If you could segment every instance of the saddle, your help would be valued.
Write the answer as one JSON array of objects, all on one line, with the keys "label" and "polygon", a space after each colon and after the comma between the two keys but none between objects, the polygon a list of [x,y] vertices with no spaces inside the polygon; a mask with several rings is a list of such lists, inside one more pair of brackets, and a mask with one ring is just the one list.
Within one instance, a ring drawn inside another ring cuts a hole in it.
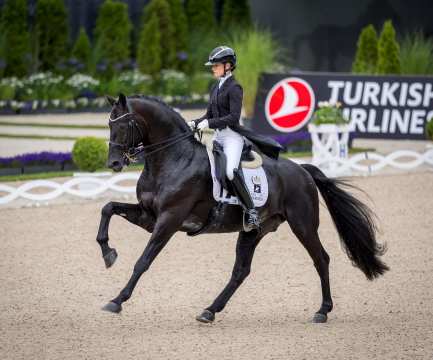
[{"label": "saddle", "polygon": [[[226,175],[226,156],[223,151],[222,146],[214,140],[212,149],[207,149],[211,170],[212,181],[213,183],[212,194],[217,204],[211,210],[208,215],[208,219],[201,229],[193,232],[188,232],[188,236],[196,236],[206,231],[211,232],[219,227],[222,223],[227,206],[235,205],[239,205],[239,202]],[[263,157],[253,150],[253,144],[247,139],[245,139],[240,163],[238,167],[243,177],[252,197],[255,206],[260,207],[264,206],[268,197],[268,183],[266,174],[263,168]]]},{"label": "saddle", "polygon": [[[213,145],[212,152],[214,156],[215,164],[215,175],[217,179],[221,184],[223,188],[227,190],[230,194],[234,194],[231,184],[227,177],[226,173],[226,169],[227,159],[222,147],[217,141],[213,141]],[[248,139],[244,138],[244,143],[240,163],[238,168],[243,175],[242,168],[253,169],[258,168],[262,166],[263,162],[262,156],[253,150],[253,145]]]}]

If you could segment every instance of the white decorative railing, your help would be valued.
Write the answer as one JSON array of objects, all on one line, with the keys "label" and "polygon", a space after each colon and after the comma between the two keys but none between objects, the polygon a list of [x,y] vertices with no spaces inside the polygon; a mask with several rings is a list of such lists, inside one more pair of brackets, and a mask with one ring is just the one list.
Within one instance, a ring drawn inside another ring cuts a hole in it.
[{"label": "white decorative railing", "polygon": [[[135,193],[136,189],[136,183],[141,173],[131,172],[127,172],[104,179],[95,177],[75,177],[63,183],[45,180],[38,180],[30,181],[16,188],[11,186],[0,184],[0,193],[6,193],[6,195],[0,197],[0,204],[10,203],[18,198],[22,198],[37,202],[40,202],[52,200],[62,195],[67,194],[83,198],[93,198],[109,190],[122,193]],[[118,185],[119,182],[128,181],[134,181],[134,185],[130,186]],[[53,189],[42,193],[35,193],[34,190],[44,188]]]},{"label": "white decorative railing", "polygon": [[[333,167],[324,167],[325,173],[329,176],[337,176],[350,174],[355,171],[367,174],[371,174],[380,170],[388,166],[403,170],[409,170],[424,165],[433,166],[433,148],[422,153],[406,150],[399,150],[387,155],[382,155],[371,152],[360,153],[352,156],[346,159],[334,158],[330,156],[326,158],[322,158],[323,163],[320,162],[312,163],[321,168],[325,164],[327,165],[333,163]],[[397,160],[405,157],[406,161],[397,161]]]},{"label": "white decorative railing", "polygon": [[[110,172],[106,178],[101,177],[79,176],[73,178],[63,183],[45,180],[38,180],[30,181],[17,187],[0,184],[0,205],[7,204],[20,198],[26,199],[36,204],[49,201],[64,195],[70,195],[83,198],[94,198],[108,191],[126,194],[135,194],[136,190],[136,183],[139,179],[140,173],[136,172],[128,172],[111,176]],[[380,170],[388,166],[403,170],[413,169],[422,165],[427,165],[433,167],[433,147],[421,154],[414,151],[409,151],[405,150],[397,151],[385,156],[371,152],[360,153],[348,158],[334,157],[330,154],[317,158],[312,163],[321,168],[329,176],[337,176],[350,174],[354,171],[367,174],[371,174]],[[133,185],[120,185],[120,183],[126,181],[134,181]],[[397,161],[401,158],[405,158],[407,161]],[[48,189],[50,191],[41,192],[41,189]],[[297,163],[307,163],[298,159]]]}]

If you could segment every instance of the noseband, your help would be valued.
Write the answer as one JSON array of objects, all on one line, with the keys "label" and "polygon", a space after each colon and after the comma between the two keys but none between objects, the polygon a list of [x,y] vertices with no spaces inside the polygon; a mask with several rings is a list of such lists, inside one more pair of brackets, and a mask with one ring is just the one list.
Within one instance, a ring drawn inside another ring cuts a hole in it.
[{"label": "noseband", "polygon": [[[136,162],[138,154],[144,153],[144,158],[160,151],[194,135],[197,129],[190,133],[183,133],[169,138],[154,144],[147,145],[143,145],[143,140],[144,136],[135,119],[128,120],[128,129],[126,141],[124,144],[118,143],[110,140],[109,144],[114,147],[118,147],[122,150],[125,162],[128,164],[131,162]],[[129,107],[130,112],[124,114],[114,119],[110,117],[109,121],[114,122],[129,115],[133,115],[134,114]],[[139,142],[135,145],[135,133],[138,132],[140,136]]]}]

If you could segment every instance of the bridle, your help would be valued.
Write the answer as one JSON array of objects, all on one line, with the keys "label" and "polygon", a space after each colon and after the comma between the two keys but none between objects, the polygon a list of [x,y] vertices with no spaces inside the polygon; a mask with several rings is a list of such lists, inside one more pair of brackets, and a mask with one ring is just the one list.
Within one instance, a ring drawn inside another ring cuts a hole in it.
[{"label": "bridle", "polygon": [[[124,160],[128,166],[130,162],[136,162],[138,154],[144,153],[143,157],[149,156],[173,145],[194,135],[199,130],[195,129],[190,133],[183,133],[169,138],[154,144],[144,145],[142,141],[135,143],[135,135],[138,131],[141,140],[144,138],[143,132],[138,125],[135,119],[128,120],[128,128],[126,140],[125,144],[118,143],[110,140],[109,144],[114,147],[119,147],[123,153]],[[109,122],[114,122],[130,115],[134,115],[134,114],[128,102],[128,108],[129,112],[121,115],[114,119],[112,119],[110,114]]]}]

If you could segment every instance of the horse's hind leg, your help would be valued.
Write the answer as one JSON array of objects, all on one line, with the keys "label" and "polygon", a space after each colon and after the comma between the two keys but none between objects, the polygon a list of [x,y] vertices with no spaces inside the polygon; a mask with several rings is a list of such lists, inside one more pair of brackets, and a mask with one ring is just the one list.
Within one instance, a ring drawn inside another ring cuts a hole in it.
[{"label": "horse's hind leg", "polygon": [[140,218],[143,212],[142,208],[137,204],[133,204],[114,202],[109,202],[102,208],[101,215],[101,219],[96,240],[99,244],[101,248],[104,261],[107,268],[111,267],[117,259],[117,253],[115,249],[109,247],[108,242],[109,238],[108,233],[109,224],[110,220],[113,215],[119,215],[134,224],[139,225]]},{"label": "horse's hind leg", "polygon": [[256,247],[265,234],[259,234],[255,231],[249,232],[240,232],[237,242],[236,251],[236,259],[231,278],[227,285],[220,294],[209,307],[204,310],[203,313],[196,317],[197,321],[208,323],[213,321],[215,317],[215,313],[222,311],[231,297],[249,274],[254,253]]},{"label": "horse's hind leg", "polygon": [[315,218],[312,213],[308,216],[299,212],[291,212],[296,214],[293,218],[289,218],[288,221],[291,228],[294,233],[306,249],[313,261],[316,269],[320,277],[322,292],[322,303],[320,309],[314,314],[313,322],[318,323],[322,323],[327,321],[327,313],[331,311],[333,307],[329,281],[329,263],[330,259],[320,241],[317,231],[318,221],[311,221],[312,218]]}]

